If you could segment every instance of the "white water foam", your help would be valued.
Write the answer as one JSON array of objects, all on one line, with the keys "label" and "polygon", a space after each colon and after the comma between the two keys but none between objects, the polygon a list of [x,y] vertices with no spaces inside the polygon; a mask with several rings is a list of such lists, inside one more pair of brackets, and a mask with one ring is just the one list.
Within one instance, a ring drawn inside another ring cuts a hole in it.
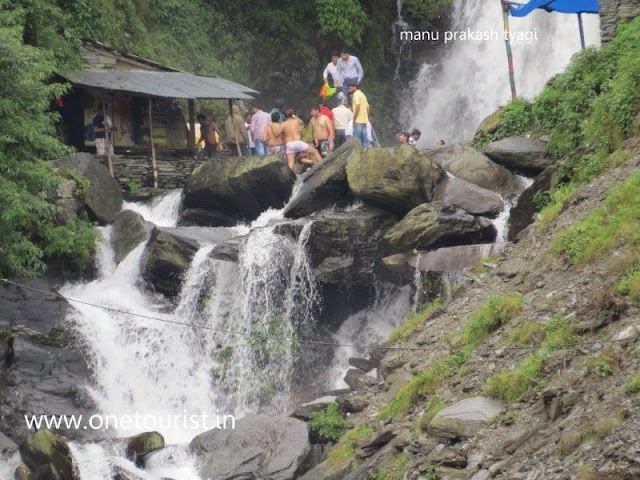
[{"label": "white water foam", "polygon": [[[503,40],[486,41],[454,41],[445,46],[437,64],[424,64],[403,98],[401,109],[405,129],[418,128],[423,132],[419,147],[432,146],[439,138],[451,143],[472,137],[476,128],[485,117],[511,99],[506,52]],[[564,69],[572,56],[580,49],[577,16],[546,12],[538,10],[523,18],[509,18],[513,37],[520,33],[537,30],[538,40],[530,44],[514,41],[512,45],[518,96],[531,98],[539,92],[550,78]],[[502,30],[504,24],[500,1],[454,0],[452,17],[455,21],[451,29],[459,31],[479,31]],[[599,45],[599,15],[584,15],[586,38],[589,45]]]},{"label": "white water foam", "polygon": [[132,210],[143,216],[146,220],[151,222],[160,227],[176,227],[182,203],[182,189],[176,189],[170,191],[162,196],[156,197],[149,203],[129,202],[124,202],[122,210]]}]

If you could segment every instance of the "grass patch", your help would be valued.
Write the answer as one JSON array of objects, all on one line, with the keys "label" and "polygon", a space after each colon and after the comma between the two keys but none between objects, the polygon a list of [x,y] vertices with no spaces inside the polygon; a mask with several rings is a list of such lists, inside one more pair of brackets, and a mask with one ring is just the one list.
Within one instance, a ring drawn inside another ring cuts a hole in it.
[{"label": "grass patch", "polygon": [[463,336],[464,342],[474,348],[480,345],[488,336],[520,313],[522,304],[522,295],[516,292],[513,292],[502,296],[493,296],[479,309],[471,315]]},{"label": "grass patch", "polygon": [[576,192],[577,188],[576,186],[569,184],[558,186],[556,189],[549,193],[548,201],[540,211],[538,215],[538,228],[544,232],[548,231],[551,223],[555,220],[564,209],[567,203],[572,200]]},{"label": "grass patch", "polygon": [[579,446],[586,441],[591,440],[602,440],[616,430],[622,422],[623,418],[621,414],[604,418],[591,422],[584,423],[575,431],[567,432],[562,435],[556,447],[557,454],[561,457],[565,457],[572,453]]},{"label": "grass patch", "polygon": [[444,400],[440,394],[436,393],[430,397],[426,405],[426,409],[422,416],[420,417],[419,424],[420,429],[426,430],[428,424],[439,412],[445,408],[445,404]]},{"label": "grass patch", "polygon": [[588,373],[592,376],[602,379],[607,377],[620,370],[620,365],[622,361],[623,353],[621,349],[617,347],[611,347],[587,359],[584,363]]},{"label": "grass patch", "polygon": [[507,340],[507,345],[512,346],[524,346],[539,345],[544,339],[544,329],[542,325],[532,321],[527,320],[510,331]]},{"label": "grass patch", "polygon": [[344,415],[340,411],[336,403],[330,403],[324,412],[311,412],[308,424],[311,434],[322,441],[328,441],[335,442],[339,440],[344,430],[346,424]]},{"label": "grass patch", "polygon": [[584,219],[557,235],[553,240],[550,247],[550,252],[562,256],[572,263],[582,265],[587,264],[619,246],[626,244],[637,245],[640,241],[640,197],[637,193],[640,189],[640,173],[636,173],[612,192],[608,197],[604,206],[595,210]]},{"label": "grass patch", "polygon": [[409,461],[409,456],[405,453],[401,453],[394,456],[389,460],[376,472],[370,475],[371,480],[403,480],[406,474]]},{"label": "grass patch", "polygon": [[334,466],[341,466],[346,464],[353,458],[355,450],[355,446],[358,441],[368,436],[373,432],[373,427],[366,425],[360,425],[344,433],[336,445],[329,450],[327,459],[329,463]]},{"label": "grass patch", "polygon": [[575,334],[574,330],[577,323],[577,319],[568,319],[562,315],[556,314],[543,326],[544,340],[541,353],[547,353],[564,349],[568,345],[574,344],[580,341],[581,337]]},{"label": "grass patch", "polygon": [[512,402],[518,399],[527,391],[542,369],[543,359],[539,354],[534,354],[527,359],[522,365],[515,369],[498,373],[489,379],[485,388],[485,392],[489,397],[502,400],[508,402]]},{"label": "grass patch", "polygon": [[389,336],[387,342],[391,344],[398,342],[403,342],[412,337],[418,327],[438,308],[442,305],[442,300],[438,298],[427,305],[419,312],[409,314],[404,322],[393,330]]},{"label": "grass patch", "polygon": [[622,294],[629,297],[629,299],[635,302],[640,302],[640,266],[635,266],[626,270],[622,276],[617,286],[617,290]]},{"label": "grass patch", "polygon": [[625,394],[630,395],[638,393],[640,393],[640,375],[639,373],[636,377],[624,386],[623,391]]}]

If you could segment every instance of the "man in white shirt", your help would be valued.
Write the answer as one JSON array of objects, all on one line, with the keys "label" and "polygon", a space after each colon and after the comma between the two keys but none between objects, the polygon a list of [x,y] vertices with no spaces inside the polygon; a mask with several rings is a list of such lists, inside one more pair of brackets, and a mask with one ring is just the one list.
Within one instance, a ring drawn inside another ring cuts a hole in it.
[{"label": "man in white shirt", "polygon": [[348,139],[352,136],[352,130],[351,128],[353,120],[353,113],[347,106],[347,100],[343,93],[339,92],[336,97],[340,104],[332,110],[334,117],[335,139],[335,149],[340,146]]},{"label": "man in white shirt", "polygon": [[364,76],[363,68],[359,60],[356,56],[350,55],[347,51],[343,51],[340,58],[337,63],[337,70],[342,82],[342,91],[349,101],[350,95],[348,89],[350,85],[360,85]]},{"label": "man in white shirt", "polygon": [[330,85],[336,88],[341,89],[343,83],[338,71],[337,65],[340,57],[336,52],[331,55],[331,60],[326,67],[323,73],[323,78],[324,82],[329,82]]}]

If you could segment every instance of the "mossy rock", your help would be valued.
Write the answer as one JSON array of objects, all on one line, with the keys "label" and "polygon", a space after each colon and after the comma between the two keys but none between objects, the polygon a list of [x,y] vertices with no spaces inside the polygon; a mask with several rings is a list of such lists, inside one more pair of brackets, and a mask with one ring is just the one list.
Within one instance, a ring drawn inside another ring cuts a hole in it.
[{"label": "mossy rock", "polygon": [[31,471],[28,466],[24,464],[20,464],[16,469],[14,475],[14,479],[17,480],[32,480],[33,476]]},{"label": "mossy rock", "polygon": [[137,466],[143,466],[145,456],[154,451],[162,449],[165,445],[165,441],[162,435],[156,431],[151,432],[146,432],[130,438],[127,445],[126,452],[126,457],[135,462]]},{"label": "mossy rock", "polygon": [[20,454],[27,467],[32,471],[40,475],[41,473],[45,475],[37,478],[50,478],[71,479],[75,478],[73,474],[73,465],[71,455],[67,444],[62,440],[47,429],[43,429],[38,431],[24,442],[19,448]]},{"label": "mossy rock", "polygon": [[433,200],[436,188],[445,176],[443,169],[438,166],[434,160],[419,152],[414,147],[403,147],[380,149],[371,149],[354,154],[349,160],[347,167],[347,175],[349,186],[354,194],[369,204],[402,214],[423,203]]},{"label": "mossy rock", "polygon": [[476,131],[474,138],[482,138],[494,134],[501,125],[502,118],[504,111],[504,107],[502,107],[497,110],[488,116],[481,122]]}]

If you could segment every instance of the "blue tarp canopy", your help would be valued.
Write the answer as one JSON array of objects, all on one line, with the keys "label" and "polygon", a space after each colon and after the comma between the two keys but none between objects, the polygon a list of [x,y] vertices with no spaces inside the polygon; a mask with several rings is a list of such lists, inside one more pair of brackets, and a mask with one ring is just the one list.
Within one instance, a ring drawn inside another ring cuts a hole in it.
[{"label": "blue tarp canopy", "polygon": [[513,17],[524,17],[536,9],[543,9],[549,12],[556,12],[573,14],[586,13],[599,13],[599,4],[598,0],[531,0],[527,4],[517,5],[510,2],[510,12]]}]

